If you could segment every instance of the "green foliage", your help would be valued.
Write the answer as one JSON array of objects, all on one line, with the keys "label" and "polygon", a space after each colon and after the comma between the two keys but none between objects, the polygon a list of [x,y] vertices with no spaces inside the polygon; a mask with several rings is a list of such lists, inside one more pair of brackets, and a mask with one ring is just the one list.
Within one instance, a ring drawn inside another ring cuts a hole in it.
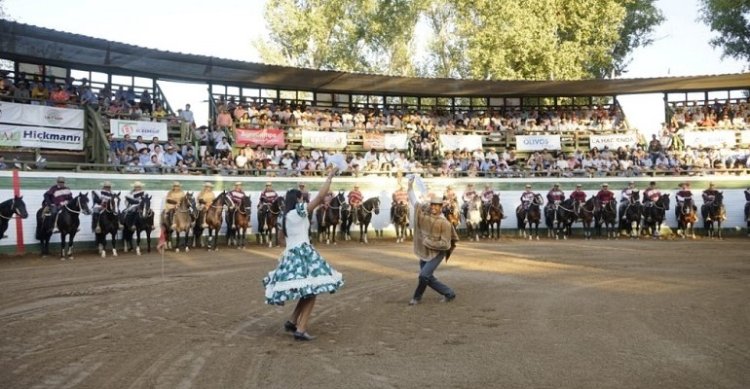
[{"label": "green foliage", "polygon": [[[574,79],[604,77],[622,72],[628,63],[628,55],[633,49],[651,43],[650,33],[664,18],[651,0],[526,0],[522,2],[489,0],[329,0],[279,0],[267,3],[266,18],[271,35],[268,40],[255,42],[262,57],[268,63],[312,68],[400,75],[482,79]],[[429,32],[416,34],[418,24]]]},{"label": "green foliage", "polygon": [[701,11],[701,19],[708,24],[712,31],[718,32],[720,35],[710,41],[712,47],[723,47],[723,55],[737,59],[750,62],[750,0],[701,0],[702,4]]}]

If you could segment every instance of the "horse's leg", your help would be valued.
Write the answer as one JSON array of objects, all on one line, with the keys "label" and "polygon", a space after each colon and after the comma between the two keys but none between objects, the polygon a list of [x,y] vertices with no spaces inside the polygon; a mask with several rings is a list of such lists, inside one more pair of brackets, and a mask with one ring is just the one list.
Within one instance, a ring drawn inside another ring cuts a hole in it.
[{"label": "horse's leg", "polygon": [[189,227],[187,227],[185,231],[184,246],[185,253],[190,251],[189,242],[191,228]]},{"label": "horse's leg", "polygon": [[717,222],[717,235],[719,240],[721,240],[723,239],[722,234],[721,220],[720,215],[717,219],[716,224]]},{"label": "horse's leg", "polygon": [[69,243],[68,241],[67,254],[68,259],[74,259],[73,252],[73,250],[74,238],[76,234],[75,230],[68,234]]},{"label": "horse's leg", "polygon": [[112,232],[111,235],[112,253],[113,256],[117,258],[118,254],[116,247],[116,240],[117,230],[114,231],[116,232]]},{"label": "horse's leg", "polygon": [[62,260],[66,260],[65,250],[66,248],[66,235],[64,232],[60,231],[60,242],[61,248],[60,259]]},{"label": "horse's leg", "polygon": [[337,227],[337,222],[336,224],[332,224],[332,231],[331,235],[332,237],[332,241],[334,245],[337,245],[336,239]]}]

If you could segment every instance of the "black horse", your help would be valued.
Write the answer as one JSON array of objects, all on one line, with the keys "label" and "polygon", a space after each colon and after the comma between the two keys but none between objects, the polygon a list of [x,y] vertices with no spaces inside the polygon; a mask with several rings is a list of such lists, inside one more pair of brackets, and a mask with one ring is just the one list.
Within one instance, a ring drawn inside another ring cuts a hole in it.
[{"label": "black horse", "polygon": [[652,236],[652,238],[657,239],[660,235],[661,226],[665,219],[666,215],[666,211],[670,209],[670,203],[669,194],[662,194],[657,200],[648,205],[644,205],[643,226],[644,231]]},{"label": "black horse", "polygon": [[46,205],[37,211],[37,222],[36,237],[41,243],[41,251],[42,255],[49,255],[49,243],[55,227],[59,230],[61,241],[61,260],[73,259],[73,244],[74,238],[80,224],[80,214],[90,215],[89,202],[88,194],[80,193],[67,204],[61,207],[56,217],[48,213],[48,208]]},{"label": "black horse", "polygon": [[[712,202],[704,204],[701,208],[701,212],[704,220],[704,227],[706,230],[706,235],[711,238],[717,237],[722,240],[721,224],[726,218],[726,212],[723,203],[723,192],[718,192]],[[713,226],[716,222],[716,227]]]},{"label": "black horse", "polygon": [[368,242],[367,236],[369,225],[371,221],[374,213],[375,215],[379,214],[380,208],[380,199],[377,197],[372,197],[363,202],[357,209],[357,218],[359,223],[360,237],[360,242],[367,244]]},{"label": "black horse", "polygon": [[[528,240],[532,240],[532,234],[538,241],[539,239],[538,231],[542,216],[540,207],[543,203],[543,197],[537,192],[526,210],[523,205],[519,205],[516,210],[517,223],[520,237],[524,237],[528,236]],[[528,225],[528,232],[526,229]]]},{"label": "black horse", "polygon": [[621,211],[619,217],[621,225],[619,230],[625,230],[632,239],[638,239],[640,236],[640,230],[643,217],[643,206],[640,200],[639,191],[633,191],[629,200],[622,205],[620,209]]},{"label": "black horse", "polygon": [[[154,228],[154,213],[151,207],[152,196],[146,195],[141,198],[139,204],[131,210],[128,210],[120,214],[121,221],[124,226],[123,233],[123,239],[124,253],[134,248],[137,255],[141,255],[140,245],[141,237],[141,233],[145,231],[146,235],[147,248],[147,252],[151,252],[151,233]],[[134,234],[136,238],[136,243],[134,247],[133,239]]]},{"label": "black horse", "polygon": [[555,239],[561,238],[566,239],[572,235],[572,224],[576,221],[577,217],[574,200],[569,198],[563,201],[556,207],[554,219],[555,221],[555,230],[554,228]]},{"label": "black horse", "polygon": [[353,217],[351,209],[351,205],[346,202],[341,204],[340,221],[340,232],[342,236],[342,239],[346,241],[351,240],[351,226],[353,222]]},{"label": "black horse", "polygon": [[25,203],[23,201],[22,196],[15,196],[13,198],[0,203],[0,240],[5,237],[5,232],[7,231],[10,219],[12,219],[13,215],[16,215],[25,220],[28,216]]},{"label": "black horse", "polygon": [[[98,223],[100,228],[100,232],[95,234],[95,241],[102,258],[106,258],[106,248],[107,236],[111,235],[112,255],[117,257],[116,242],[117,234],[119,230],[119,215],[120,191],[111,197],[108,201],[102,201]],[[99,196],[96,192],[92,191],[92,196],[94,203],[99,203]]]},{"label": "black horse", "polygon": [[328,205],[323,207],[319,207],[316,211],[316,219],[318,226],[318,241],[321,242],[325,239],[326,244],[330,244],[332,240],[334,245],[336,242],[336,229],[341,219],[341,213],[342,205],[346,203],[345,197],[343,192],[340,192],[333,197]]},{"label": "black horse", "polygon": [[261,204],[258,208],[258,214],[257,218],[258,226],[257,232],[259,240],[259,244],[267,244],[269,248],[278,244],[279,217],[282,213],[284,208],[284,198],[280,196],[270,203]]},{"label": "black horse", "polygon": [[601,204],[597,198],[595,205],[594,219],[595,221],[595,229],[597,233],[597,236],[602,236],[602,227],[604,227],[607,239],[613,238],[617,238],[619,232],[616,230],[617,222],[617,202],[613,199],[606,204]]},{"label": "black horse", "polygon": [[746,201],[744,208],[744,214],[745,220],[747,224],[746,226],[747,232],[747,236],[750,237],[750,201]]}]

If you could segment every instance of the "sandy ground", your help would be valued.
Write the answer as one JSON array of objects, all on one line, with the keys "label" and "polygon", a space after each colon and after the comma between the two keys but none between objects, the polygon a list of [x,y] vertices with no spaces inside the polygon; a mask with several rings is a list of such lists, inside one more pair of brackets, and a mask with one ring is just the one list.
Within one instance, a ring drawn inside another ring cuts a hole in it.
[{"label": "sandy ground", "polygon": [[164,277],[159,254],[101,259],[89,253],[66,263],[55,259],[0,258],[0,388],[465,388],[748,388],[750,379],[750,240],[700,241],[550,241],[532,242],[504,239],[499,242],[462,243],[449,263],[442,265],[435,274],[458,292],[456,301],[440,304],[438,295],[428,290],[421,304],[411,307],[407,304],[416,282],[417,263],[411,254],[411,243],[341,243],[336,246],[319,246],[322,253],[345,276],[346,284],[339,293],[319,297],[309,332],[319,337],[313,342],[297,342],[281,328],[292,308],[265,306],[260,279],[273,268],[281,250],[253,247],[244,251],[225,249],[213,254],[201,250],[164,256]]}]

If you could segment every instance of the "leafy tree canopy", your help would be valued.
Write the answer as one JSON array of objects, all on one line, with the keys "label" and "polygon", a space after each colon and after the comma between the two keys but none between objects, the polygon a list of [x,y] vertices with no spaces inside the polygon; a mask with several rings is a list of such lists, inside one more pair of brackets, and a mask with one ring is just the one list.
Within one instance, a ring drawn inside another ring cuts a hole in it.
[{"label": "leafy tree canopy", "polygon": [[701,19],[710,27],[712,31],[718,32],[719,36],[710,41],[711,45],[715,47],[721,47],[723,50],[723,55],[750,63],[750,0],[701,0]]}]

